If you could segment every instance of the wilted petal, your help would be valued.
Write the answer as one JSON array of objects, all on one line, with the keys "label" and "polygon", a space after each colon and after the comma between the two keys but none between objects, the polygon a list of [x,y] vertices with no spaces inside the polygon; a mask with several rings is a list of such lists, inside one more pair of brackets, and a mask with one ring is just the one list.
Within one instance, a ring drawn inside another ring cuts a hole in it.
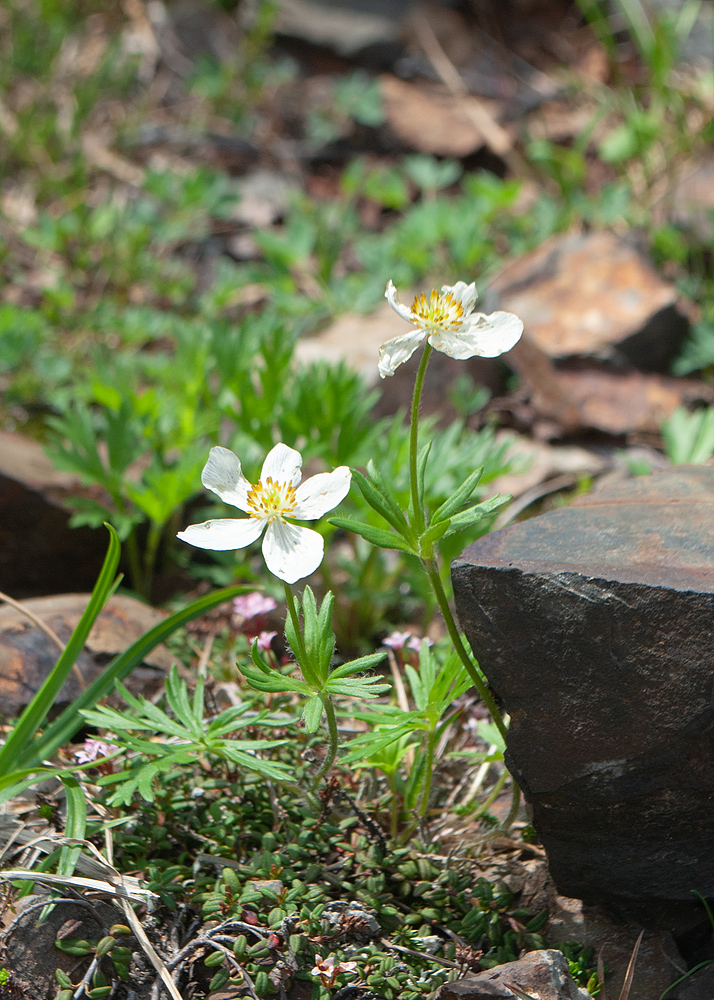
[{"label": "wilted petal", "polygon": [[442,290],[443,294],[450,293],[455,300],[461,302],[464,314],[466,316],[471,313],[473,309],[478,296],[475,283],[468,284],[462,281],[458,281],[454,286],[443,285]]},{"label": "wilted petal", "polygon": [[316,519],[339,504],[350,490],[351,472],[348,467],[342,466],[329,473],[323,473],[315,475],[300,485],[296,491],[295,496],[297,505],[289,516],[299,519]]},{"label": "wilted petal", "polygon": [[210,520],[201,524],[191,525],[177,534],[178,538],[200,548],[219,551],[241,549],[253,542],[259,537],[263,529],[265,522],[261,519],[249,517],[244,519],[222,519]]},{"label": "wilted petal", "polygon": [[201,479],[204,486],[214,492],[225,502],[246,511],[247,492],[252,487],[243,474],[240,461],[232,451],[222,447],[213,447],[210,452],[208,460],[202,472]]},{"label": "wilted petal", "polygon": [[396,288],[391,280],[389,280],[386,288],[385,295],[391,307],[404,319],[408,322],[414,322],[411,309],[397,301],[397,292]]},{"label": "wilted petal", "polygon": [[320,566],[324,553],[324,540],[318,532],[304,527],[295,526],[276,519],[268,527],[263,543],[263,553],[268,570],[279,578],[290,584],[310,575]]},{"label": "wilted petal", "polygon": [[523,331],[523,323],[516,315],[505,312],[497,312],[487,316],[483,314],[472,314],[470,328],[458,333],[450,333],[438,331],[430,335],[429,340],[434,348],[456,359],[465,359],[475,356],[496,357],[512,349],[520,338]]},{"label": "wilted petal", "polygon": [[282,443],[279,443],[273,447],[266,457],[261,470],[261,482],[265,483],[269,476],[276,483],[288,483],[296,487],[302,477],[301,469],[302,465],[302,457],[297,451]]},{"label": "wilted petal", "polygon": [[392,376],[398,366],[407,361],[418,347],[425,337],[425,333],[421,330],[413,330],[407,334],[389,341],[379,347],[379,360],[378,369],[381,377]]}]

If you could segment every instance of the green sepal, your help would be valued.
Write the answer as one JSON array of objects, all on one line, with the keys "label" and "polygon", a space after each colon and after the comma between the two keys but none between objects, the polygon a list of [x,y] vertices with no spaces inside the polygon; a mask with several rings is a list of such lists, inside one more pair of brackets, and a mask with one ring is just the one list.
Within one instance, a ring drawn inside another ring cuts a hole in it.
[{"label": "green sepal", "polygon": [[413,547],[401,537],[395,533],[360,522],[350,518],[335,517],[328,519],[330,524],[359,535],[371,543],[381,548],[404,551],[415,555]]},{"label": "green sepal", "polygon": [[434,513],[431,519],[431,524],[434,525],[440,522],[447,520],[461,508],[464,503],[468,500],[479,481],[483,473],[483,466],[473,472],[456,491],[453,495],[442,504]]}]

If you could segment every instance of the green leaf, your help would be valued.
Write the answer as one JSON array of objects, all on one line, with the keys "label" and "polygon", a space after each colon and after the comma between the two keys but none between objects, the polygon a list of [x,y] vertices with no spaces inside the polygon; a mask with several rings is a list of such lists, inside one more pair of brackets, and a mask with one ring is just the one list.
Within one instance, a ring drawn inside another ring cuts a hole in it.
[{"label": "green leaf", "polygon": [[322,698],[318,695],[314,695],[305,703],[304,710],[305,729],[312,734],[318,730],[322,716],[323,708],[323,703]]},{"label": "green leaf", "polygon": [[[61,779],[64,786],[66,799],[65,838],[84,841],[86,834],[86,821],[87,817],[86,802],[83,788],[75,778],[62,775]],[[60,876],[72,876],[82,850],[81,846],[74,846],[62,845],[56,872]],[[45,921],[55,906],[51,903],[43,908],[38,919],[39,924]]]},{"label": "green leaf", "polygon": [[352,470],[352,475],[358,486],[366,502],[376,511],[401,535],[407,538],[410,534],[411,530],[404,514],[392,494],[386,482],[373,461],[369,461],[368,468],[369,479],[356,470]]},{"label": "green leaf", "polygon": [[452,496],[441,505],[434,513],[429,524],[434,525],[449,518],[458,511],[469,498],[477,485],[483,473],[483,466],[473,472],[455,492]]},{"label": "green leaf", "polygon": [[325,687],[325,691],[332,694],[362,698],[372,698],[389,689],[390,685],[386,683],[380,677],[352,678],[329,680]]},{"label": "green leaf", "polygon": [[430,441],[420,449],[417,458],[417,488],[419,503],[423,510],[424,505],[424,495],[425,491],[424,486],[426,468],[433,441]]},{"label": "green leaf", "polygon": [[335,668],[330,674],[330,679],[336,679],[351,675],[357,672],[366,670],[371,668],[385,659],[385,653],[377,652],[378,653],[369,654],[354,660],[345,663]]},{"label": "green leaf", "polygon": [[450,525],[447,531],[443,537],[447,537],[455,532],[471,525],[488,516],[508,502],[511,498],[511,495],[502,495],[498,494],[483,502],[457,514],[451,518]]},{"label": "green leaf", "polygon": [[[88,605],[55,666],[12,730],[0,752],[0,777],[18,768],[28,767],[51,755],[61,744],[55,745],[50,752],[39,753],[37,749],[40,741],[33,742],[33,738],[56,699],[85,644],[87,637],[99,614],[121,579],[115,579],[120,553],[120,542],[112,526],[106,525],[111,537],[107,553]],[[75,713],[76,729],[82,724],[77,716],[74,702],[67,710]]]},{"label": "green leaf", "polygon": [[329,523],[337,527],[354,532],[364,538],[372,544],[382,548],[404,551],[416,555],[411,545],[398,535],[349,518],[337,517],[328,518]]},{"label": "green leaf", "polygon": [[274,693],[290,691],[306,695],[311,695],[315,689],[304,681],[284,675],[272,669],[268,676],[262,671],[254,670],[246,665],[241,665],[241,671],[254,689]]}]

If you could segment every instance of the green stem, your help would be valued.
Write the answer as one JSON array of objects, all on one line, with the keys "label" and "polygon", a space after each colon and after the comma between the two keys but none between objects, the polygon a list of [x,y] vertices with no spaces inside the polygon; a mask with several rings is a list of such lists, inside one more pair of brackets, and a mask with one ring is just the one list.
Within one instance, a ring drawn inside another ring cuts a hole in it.
[{"label": "green stem", "polygon": [[321,695],[326,715],[328,734],[328,752],[322,766],[315,776],[313,783],[314,784],[328,773],[332,767],[336,758],[338,750],[338,735],[336,715],[329,694],[324,693]]},{"label": "green stem", "polygon": [[512,777],[513,786],[511,807],[502,828],[504,832],[508,832],[515,821],[517,817],[520,805],[521,797],[521,793],[520,788],[516,781]]},{"label": "green stem", "polygon": [[[474,818],[484,814],[498,797],[505,783],[509,773],[505,768],[503,772],[500,776],[490,794],[473,814]],[[510,828],[507,825],[506,829]]]},{"label": "green stem", "polygon": [[427,817],[431,786],[435,746],[436,742],[436,730],[432,730],[427,734],[426,759],[424,783],[421,800],[419,808],[419,815],[423,818]]},{"label": "green stem", "polygon": [[443,586],[437,566],[434,560],[423,560],[423,564],[429,579],[455,650],[477,689],[482,700],[492,717],[501,734],[505,740],[507,733],[507,728],[491,694],[475,667],[468,653],[465,648],[453,617]]},{"label": "green stem", "polygon": [[[328,740],[328,751],[322,766],[313,779],[313,786],[330,771],[336,758],[338,750],[338,735],[336,715],[329,693],[322,692],[320,696],[322,700],[327,720]],[[298,665],[306,666],[308,662],[308,657],[303,634],[300,627],[299,618],[295,598],[291,587],[288,583],[284,583],[285,594],[287,606],[293,625],[298,647],[297,653]]]},{"label": "green stem", "polygon": [[418,534],[422,533],[425,527],[424,516],[420,501],[417,469],[418,447],[418,419],[421,396],[426,370],[432,349],[431,345],[426,341],[414,386],[411,410],[410,433],[410,485],[413,514],[413,524]]}]

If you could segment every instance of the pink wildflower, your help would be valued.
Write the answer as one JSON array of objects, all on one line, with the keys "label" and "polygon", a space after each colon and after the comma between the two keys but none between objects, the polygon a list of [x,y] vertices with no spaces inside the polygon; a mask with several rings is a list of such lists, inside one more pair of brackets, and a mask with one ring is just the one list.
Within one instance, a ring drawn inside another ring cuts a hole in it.
[{"label": "pink wildflower", "polygon": [[407,642],[406,647],[419,653],[424,643],[429,647],[433,645],[433,641],[426,637],[421,638],[416,636],[412,636]]},{"label": "pink wildflower", "polygon": [[277,635],[277,631],[262,631],[257,637],[257,643],[258,649],[265,652],[270,651],[273,638]]},{"label": "pink wildflower", "polygon": [[99,758],[109,756],[119,749],[117,746],[109,743],[92,738],[86,738],[83,749],[75,751],[74,755],[78,763],[89,763]]},{"label": "pink wildflower", "polygon": [[256,591],[236,597],[233,602],[233,609],[235,614],[241,616],[246,622],[260,615],[264,615],[278,607],[276,601],[271,597]]},{"label": "pink wildflower", "polygon": [[411,638],[413,638],[410,632],[406,631],[404,632],[394,631],[383,640],[383,645],[390,647],[395,650],[402,650]]}]

